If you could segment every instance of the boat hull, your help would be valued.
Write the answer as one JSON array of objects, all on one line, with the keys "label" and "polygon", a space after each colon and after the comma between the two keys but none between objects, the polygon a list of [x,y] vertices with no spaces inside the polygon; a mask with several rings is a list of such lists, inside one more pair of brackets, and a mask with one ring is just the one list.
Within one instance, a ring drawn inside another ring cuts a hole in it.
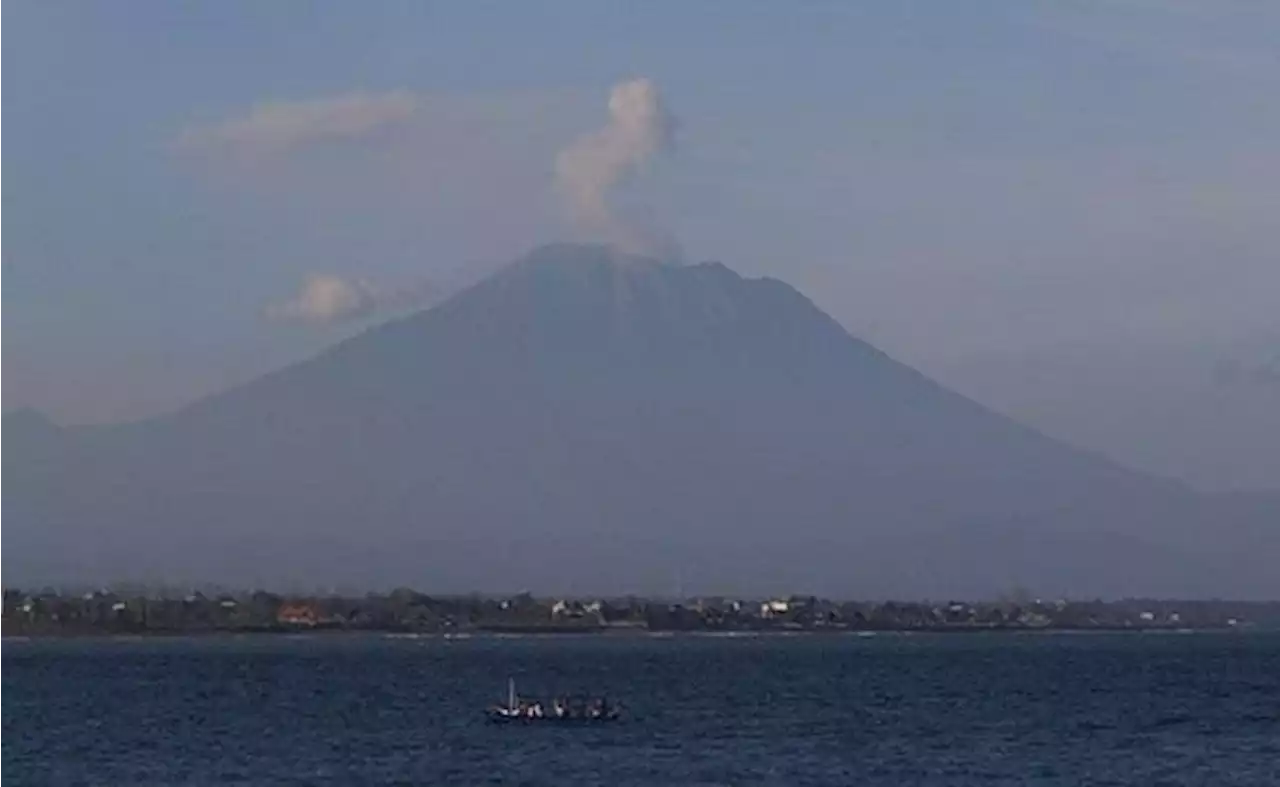
[{"label": "boat hull", "polygon": [[615,713],[611,713],[599,716],[585,716],[573,715],[557,716],[553,715],[535,716],[512,714],[505,711],[489,711],[487,715],[488,721],[495,724],[536,725],[546,724],[575,726],[582,725],[590,725],[620,721],[622,716]]}]

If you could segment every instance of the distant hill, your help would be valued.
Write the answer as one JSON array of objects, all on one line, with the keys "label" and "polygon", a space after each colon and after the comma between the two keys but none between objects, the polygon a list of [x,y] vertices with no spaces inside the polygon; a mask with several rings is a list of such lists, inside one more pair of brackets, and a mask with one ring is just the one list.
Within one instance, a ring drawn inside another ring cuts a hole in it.
[{"label": "distant hill", "polygon": [[1280,496],[1204,496],[1056,441],[951,392],[850,335],[793,288],[773,279],[744,279],[720,263],[682,266],[622,255],[597,246],[546,246],[429,310],[371,329],[312,358],[164,417],[113,427],[59,429],[26,412],[4,418],[5,582],[69,579],[214,579],[230,583],[410,585],[432,590],[743,593],[796,592],[869,596],[991,596],[1019,585],[1043,594],[1280,597]]},{"label": "distant hill", "polygon": [[6,443],[11,440],[18,446],[35,446],[48,443],[55,438],[60,428],[42,413],[31,408],[20,408],[3,414],[3,427]]}]

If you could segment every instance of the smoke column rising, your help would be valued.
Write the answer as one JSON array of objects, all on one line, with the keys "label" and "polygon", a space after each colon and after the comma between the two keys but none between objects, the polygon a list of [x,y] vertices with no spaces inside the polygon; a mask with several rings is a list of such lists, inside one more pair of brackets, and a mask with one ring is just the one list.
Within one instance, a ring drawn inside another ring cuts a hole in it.
[{"label": "smoke column rising", "polygon": [[556,164],[557,185],[567,201],[570,220],[578,231],[593,238],[610,242],[626,251],[653,252],[655,244],[651,234],[625,222],[614,211],[609,202],[610,194],[656,155],[670,151],[673,146],[674,120],[663,104],[656,85],[647,78],[639,78],[614,85],[609,98],[609,123],[602,128],[581,137],[559,154]]}]

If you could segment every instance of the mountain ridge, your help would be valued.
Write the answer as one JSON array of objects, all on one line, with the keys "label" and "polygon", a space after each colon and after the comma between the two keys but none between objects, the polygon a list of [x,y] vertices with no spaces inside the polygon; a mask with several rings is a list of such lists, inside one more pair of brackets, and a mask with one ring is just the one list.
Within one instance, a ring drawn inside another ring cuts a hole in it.
[{"label": "mountain ridge", "polygon": [[1251,525],[1280,509],[1265,495],[1255,508],[1198,497],[1176,482],[1151,478],[1049,437],[952,392],[852,335],[795,289],[774,279],[745,279],[721,263],[671,264],[586,245],[544,246],[432,308],[366,330],[307,359],[164,416],[91,432],[60,430],[44,445],[18,445],[6,435],[7,520],[19,526],[4,566],[48,573],[157,572],[253,576],[270,571],[327,581],[390,582],[463,590],[571,586],[602,591],[661,591],[679,567],[687,585],[732,591],[808,589],[869,595],[989,594],[1015,584],[1076,593],[1275,595],[1275,583],[1240,560],[1236,541],[1208,527],[1222,509],[1242,509],[1240,530],[1274,539],[1274,529]]}]

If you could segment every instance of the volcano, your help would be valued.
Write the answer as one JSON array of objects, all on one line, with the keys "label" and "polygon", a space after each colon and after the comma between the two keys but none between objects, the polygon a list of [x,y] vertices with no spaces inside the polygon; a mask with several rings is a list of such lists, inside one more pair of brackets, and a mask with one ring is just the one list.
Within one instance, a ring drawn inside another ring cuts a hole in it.
[{"label": "volcano", "polygon": [[617,253],[603,246],[545,246],[432,308],[368,330],[302,362],[158,418],[107,427],[58,427],[27,411],[4,419],[4,568],[7,581],[209,580],[258,585],[410,585],[432,592],[698,593],[753,594],[802,592],[838,596],[986,596],[1023,586],[1042,594],[1276,597],[1280,576],[1269,563],[1280,551],[1280,502],[1275,495],[1201,495],[1173,481],[1141,474],[1046,436],[946,389],[850,334],[796,290],[778,280],[744,278],[720,263],[675,264]]}]

